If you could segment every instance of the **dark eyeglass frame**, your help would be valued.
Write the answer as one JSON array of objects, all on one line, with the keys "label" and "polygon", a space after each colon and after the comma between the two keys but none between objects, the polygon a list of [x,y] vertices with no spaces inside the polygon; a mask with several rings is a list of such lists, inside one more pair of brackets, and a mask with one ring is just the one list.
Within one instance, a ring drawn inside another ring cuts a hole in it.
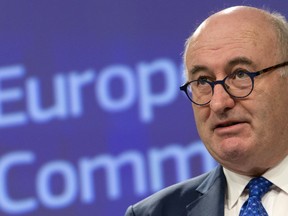
[{"label": "dark eyeglass frame", "polygon": [[[214,93],[214,89],[215,85],[220,84],[221,84],[227,93],[233,98],[244,98],[250,95],[252,92],[254,88],[254,79],[255,77],[267,72],[283,67],[288,65],[288,61],[285,62],[271,66],[261,70],[254,72],[242,72],[249,76],[252,82],[252,87],[250,92],[244,96],[235,96],[231,94],[228,90],[226,85],[225,84],[226,79],[231,75],[228,75],[222,80],[211,81],[205,80],[211,87],[212,89],[212,97]],[[204,106],[210,103],[211,100],[203,104],[200,104],[193,101],[190,97],[187,89],[189,85],[193,82],[197,81],[199,80],[193,80],[187,82],[181,86],[180,85],[180,90],[185,92],[185,93],[191,102],[195,104],[200,106]]]}]

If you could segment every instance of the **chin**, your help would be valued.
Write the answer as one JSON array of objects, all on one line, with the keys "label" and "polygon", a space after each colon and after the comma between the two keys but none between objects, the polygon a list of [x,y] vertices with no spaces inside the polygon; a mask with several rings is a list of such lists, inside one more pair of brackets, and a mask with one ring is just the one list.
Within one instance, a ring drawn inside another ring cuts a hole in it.
[{"label": "chin", "polygon": [[238,162],[236,163],[242,162],[246,160],[247,154],[243,153],[243,151],[236,151],[236,150],[234,151],[222,152],[220,157],[221,157],[222,162],[223,161],[232,162]]},{"label": "chin", "polygon": [[[243,164],[246,160],[247,162],[247,155],[248,157],[247,149],[243,146],[235,143],[231,145],[227,144],[223,145],[215,152],[217,154],[216,161],[217,159],[220,163],[224,162],[223,163],[227,162],[230,163],[235,163],[239,164],[239,163]],[[218,150],[218,154],[217,152]]]},{"label": "chin", "polygon": [[250,148],[251,150],[251,142],[250,142],[242,137],[230,137],[223,139],[218,142],[215,142],[215,147],[218,148],[219,152],[223,152],[225,154],[231,155],[229,154],[236,155],[246,153],[247,153]]}]

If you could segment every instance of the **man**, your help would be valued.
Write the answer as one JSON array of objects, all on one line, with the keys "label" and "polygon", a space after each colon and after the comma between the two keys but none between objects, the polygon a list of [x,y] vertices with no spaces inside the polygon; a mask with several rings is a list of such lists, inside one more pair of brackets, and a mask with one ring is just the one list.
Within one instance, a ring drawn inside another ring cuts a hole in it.
[{"label": "man", "polygon": [[[204,216],[257,215],[282,216],[288,214],[288,98],[288,25],[284,18],[277,14],[273,14],[256,8],[241,6],[237,6],[223,10],[211,16],[202,23],[188,40],[186,44],[184,58],[187,81],[181,88],[191,100],[198,132],[209,153],[221,164],[217,168],[206,174],[169,187],[128,208],[125,216]],[[260,187],[261,195],[252,194]],[[263,187],[258,184],[260,180]]]}]

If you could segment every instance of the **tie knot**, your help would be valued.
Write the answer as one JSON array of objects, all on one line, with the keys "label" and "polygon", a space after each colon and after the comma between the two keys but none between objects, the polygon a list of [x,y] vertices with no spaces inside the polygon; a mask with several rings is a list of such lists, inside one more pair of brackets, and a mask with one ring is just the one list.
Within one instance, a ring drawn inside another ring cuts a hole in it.
[{"label": "tie knot", "polygon": [[264,196],[264,195],[269,189],[272,184],[272,183],[263,177],[259,177],[251,179],[247,186],[249,190],[249,197],[254,197],[260,199]]}]

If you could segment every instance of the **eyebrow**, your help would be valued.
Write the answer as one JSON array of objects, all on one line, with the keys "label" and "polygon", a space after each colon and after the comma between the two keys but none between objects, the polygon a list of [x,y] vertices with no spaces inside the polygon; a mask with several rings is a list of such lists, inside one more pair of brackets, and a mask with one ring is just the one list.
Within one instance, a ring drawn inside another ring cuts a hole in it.
[{"label": "eyebrow", "polygon": [[236,65],[242,64],[243,65],[255,66],[255,65],[252,60],[247,58],[248,57],[244,57],[240,56],[242,57],[237,57],[230,60],[227,65],[226,68],[228,67],[228,68],[232,67]]},{"label": "eyebrow", "polygon": [[196,65],[194,66],[193,67],[193,68],[189,70],[189,74],[192,75],[193,75],[200,71],[209,71],[208,67],[201,65]]},{"label": "eyebrow", "polygon": [[[252,60],[246,57],[240,56],[241,57],[236,57],[230,60],[229,61],[225,68],[227,71],[227,69],[239,64],[252,66],[255,67],[255,65]],[[211,71],[207,66],[201,65],[196,65],[188,71],[190,76],[193,75],[194,75],[198,72],[203,71]]]}]

